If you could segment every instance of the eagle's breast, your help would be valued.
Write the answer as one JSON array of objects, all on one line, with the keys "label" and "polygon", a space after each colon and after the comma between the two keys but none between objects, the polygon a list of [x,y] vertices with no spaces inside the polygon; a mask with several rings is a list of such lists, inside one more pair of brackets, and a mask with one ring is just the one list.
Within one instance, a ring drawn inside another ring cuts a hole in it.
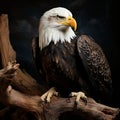
[{"label": "eagle's breast", "polygon": [[[80,60],[76,53],[77,51],[76,43],[76,39],[75,39],[70,42],[72,43],[66,42],[62,42],[60,41],[55,44],[53,43],[55,42],[51,42],[49,45],[42,49],[41,56],[42,66],[46,76],[46,78],[48,82],[51,86],[54,86],[59,89],[59,88],[67,91],[65,92],[68,93],[71,91],[79,91],[80,87],[80,83],[79,85],[78,82],[81,72],[79,71],[82,71],[82,67],[79,67],[79,65],[82,66],[78,63],[83,63],[78,60]],[[59,90],[61,91],[63,90]]]}]

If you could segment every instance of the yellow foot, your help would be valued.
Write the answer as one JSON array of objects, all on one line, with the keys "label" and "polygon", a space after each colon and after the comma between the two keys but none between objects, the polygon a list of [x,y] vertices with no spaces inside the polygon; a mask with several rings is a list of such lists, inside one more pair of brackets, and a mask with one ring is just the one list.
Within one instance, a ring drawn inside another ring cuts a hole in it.
[{"label": "yellow foot", "polygon": [[76,101],[74,102],[79,103],[80,99],[84,100],[86,104],[87,100],[87,98],[85,94],[86,93],[80,92],[71,92],[70,96],[73,96],[71,97],[75,96],[76,97]]},{"label": "yellow foot", "polygon": [[58,91],[57,93],[54,87],[53,87],[50,89],[45,93],[41,96],[41,100],[44,102],[47,101],[45,102],[50,102],[51,100],[51,98],[53,95],[58,96]]}]

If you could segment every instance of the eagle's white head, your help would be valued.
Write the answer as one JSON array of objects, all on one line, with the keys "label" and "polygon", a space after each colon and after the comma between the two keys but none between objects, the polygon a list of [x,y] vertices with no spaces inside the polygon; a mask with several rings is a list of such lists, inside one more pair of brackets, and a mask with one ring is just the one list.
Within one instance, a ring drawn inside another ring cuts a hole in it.
[{"label": "eagle's white head", "polygon": [[58,7],[51,9],[43,14],[43,15],[40,20],[39,31],[39,46],[41,49],[47,46],[52,40],[55,44],[59,41],[63,42],[65,41],[70,42],[72,38],[73,39],[76,36],[73,30],[72,31],[72,27],[75,31],[77,27],[77,24],[75,20],[72,16],[72,14],[68,9],[61,7]]}]

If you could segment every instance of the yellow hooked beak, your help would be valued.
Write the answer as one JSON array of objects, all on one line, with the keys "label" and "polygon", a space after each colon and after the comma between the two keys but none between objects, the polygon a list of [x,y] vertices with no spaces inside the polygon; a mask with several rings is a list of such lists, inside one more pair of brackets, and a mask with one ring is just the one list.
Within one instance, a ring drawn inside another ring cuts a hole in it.
[{"label": "yellow hooked beak", "polygon": [[68,26],[71,26],[74,30],[75,32],[77,28],[77,25],[76,20],[72,17],[69,16],[68,18],[61,22],[58,23],[61,24]]}]

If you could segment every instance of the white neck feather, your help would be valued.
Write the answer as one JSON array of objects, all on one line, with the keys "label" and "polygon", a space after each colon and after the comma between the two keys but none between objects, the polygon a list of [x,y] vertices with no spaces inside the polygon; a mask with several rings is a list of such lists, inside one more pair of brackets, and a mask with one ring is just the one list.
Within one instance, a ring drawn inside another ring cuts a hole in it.
[{"label": "white neck feather", "polygon": [[55,45],[58,41],[64,42],[65,41],[66,41],[70,43],[71,42],[71,38],[72,39],[76,36],[74,32],[71,28],[72,27],[68,27],[68,29],[64,32],[59,30],[55,28],[49,28],[43,29],[43,28],[41,25],[39,28],[39,46],[41,50],[48,45],[49,45],[50,42],[53,41]]}]

